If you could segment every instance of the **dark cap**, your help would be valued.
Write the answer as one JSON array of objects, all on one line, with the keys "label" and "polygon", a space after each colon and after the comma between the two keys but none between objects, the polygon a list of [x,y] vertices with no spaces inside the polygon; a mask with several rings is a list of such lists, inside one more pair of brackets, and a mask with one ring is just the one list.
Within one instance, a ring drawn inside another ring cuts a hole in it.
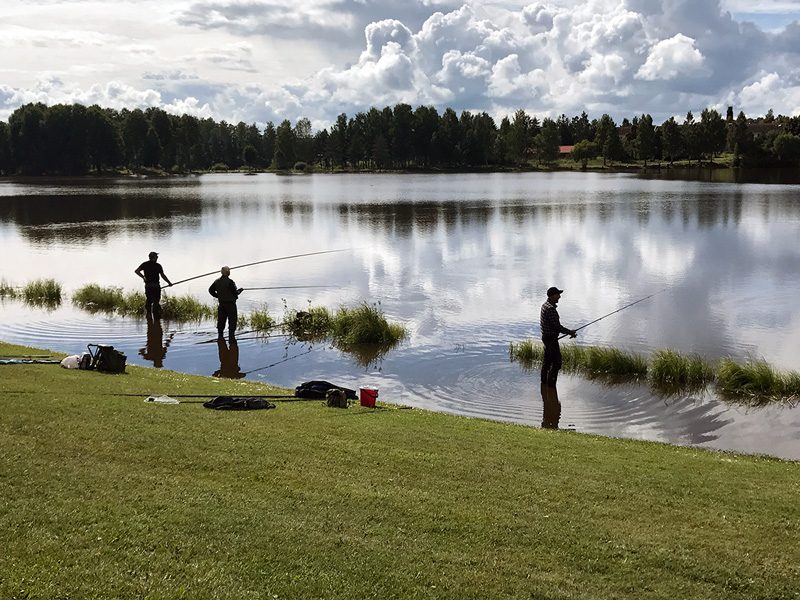
[{"label": "dark cap", "polygon": [[547,291],[547,296],[549,297],[558,294],[562,294],[564,290],[561,290],[556,287],[550,287]]},{"label": "dark cap", "polygon": [[158,257],[158,253],[153,251],[149,253],[149,258]]}]

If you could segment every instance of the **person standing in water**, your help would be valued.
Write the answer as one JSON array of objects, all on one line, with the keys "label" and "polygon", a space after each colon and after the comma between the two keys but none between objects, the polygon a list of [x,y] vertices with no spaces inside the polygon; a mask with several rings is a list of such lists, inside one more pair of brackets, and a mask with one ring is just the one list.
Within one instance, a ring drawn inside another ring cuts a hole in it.
[{"label": "person standing in water", "polygon": [[236,301],[243,288],[237,288],[235,283],[229,277],[231,269],[227,266],[221,267],[221,277],[214,281],[209,288],[209,293],[218,300],[219,304],[218,309],[218,321],[217,326],[219,339],[223,337],[226,320],[228,324],[229,339],[233,341],[238,319]]},{"label": "person standing in water", "polygon": [[169,279],[164,273],[163,268],[158,262],[158,254],[155,252],[149,252],[149,260],[143,263],[134,271],[145,283],[146,311],[148,315],[160,316],[161,312],[160,300],[161,298],[161,289],[160,278],[163,278],[169,286],[173,285]]},{"label": "person standing in water", "polygon": [[555,287],[550,287],[547,291],[547,300],[542,305],[540,315],[540,325],[544,350],[544,355],[541,373],[541,393],[544,405],[542,427],[546,428],[557,429],[560,417],[561,407],[558,397],[556,385],[558,373],[562,365],[562,359],[559,342],[559,335],[565,334],[574,339],[577,335],[576,330],[569,329],[561,325],[560,318],[556,307],[563,291]]}]

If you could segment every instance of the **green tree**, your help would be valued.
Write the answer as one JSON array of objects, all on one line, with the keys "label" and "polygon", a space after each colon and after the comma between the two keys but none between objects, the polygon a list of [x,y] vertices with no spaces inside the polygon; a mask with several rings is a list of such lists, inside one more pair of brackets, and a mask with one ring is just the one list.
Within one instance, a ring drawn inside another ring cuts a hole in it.
[{"label": "green tree", "polygon": [[798,160],[800,160],[800,137],[790,133],[780,133],[775,139],[773,143],[773,149],[781,161],[797,166]]},{"label": "green tree", "polygon": [[295,148],[296,160],[311,164],[314,159],[314,141],[311,122],[308,118],[302,118],[297,121],[294,128]]},{"label": "green tree", "polygon": [[160,165],[166,169],[169,169],[176,164],[176,145],[173,133],[173,117],[160,108],[154,107],[145,110],[145,113],[158,138],[160,149],[161,147],[160,160]]},{"label": "green tree", "polygon": [[719,112],[714,109],[703,109],[699,126],[700,150],[701,154],[706,155],[713,161],[713,157],[724,151],[727,139],[727,130],[725,122]]},{"label": "green tree", "polygon": [[390,165],[391,161],[391,155],[385,138],[382,133],[378,133],[375,138],[374,145],[372,152],[375,164],[378,169],[383,169]]},{"label": "green tree", "polygon": [[276,129],[274,124],[270,120],[266,125],[261,138],[261,143],[262,155],[265,159],[264,167],[269,167],[273,159],[275,151]]},{"label": "green tree", "polygon": [[433,143],[434,137],[439,128],[440,118],[438,113],[433,106],[419,106],[414,112],[414,126],[413,131],[414,135],[413,146],[414,157],[418,165],[423,166],[429,166],[433,163],[434,157],[434,150]]},{"label": "green tree", "polygon": [[242,157],[243,163],[246,167],[251,168],[259,163],[259,154],[257,148],[251,144],[247,144],[244,148]]},{"label": "green tree", "polygon": [[675,159],[681,155],[683,145],[683,141],[678,124],[673,117],[671,117],[663,123],[661,127],[662,139],[662,148],[664,157],[669,159],[671,165]]},{"label": "green tree", "polygon": [[640,118],[638,124],[636,138],[636,146],[639,159],[644,161],[644,165],[646,168],[648,159],[655,157],[656,153],[656,140],[652,117],[648,114],[643,114]]},{"label": "green tree", "polygon": [[156,168],[160,164],[162,148],[157,134],[154,128],[151,126],[148,130],[143,148],[142,150],[141,161],[144,166],[152,168]]},{"label": "green tree", "polygon": [[606,166],[607,160],[611,157],[605,152],[607,140],[614,134],[619,142],[617,131],[617,128],[612,118],[607,114],[603,114],[596,127],[595,142],[597,144],[603,159],[603,166]]},{"label": "green tree", "polygon": [[523,164],[527,161],[534,139],[531,134],[532,124],[532,118],[522,109],[516,111],[511,122],[509,143],[510,155],[511,160],[516,164]]},{"label": "green tree", "polygon": [[45,147],[46,143],[43,124],[46,107],[43,103],[31,104],[21,106],[10,115],[8,123],[11,154],[18,173],[26,175],[39,175],[44,173],[44,163],[41,149]]},{"label": "green tree", "polygon": [[700,149],[698,125],[695,121],[692,112],[689,111],[681,128],[681,132],[685,149],[690,163],[693,158],[700,160]]},{"label": "green tree", "polygon": [[600,152],[597,144],[585,139],[577,143],[570,152],[571,158],[576,162],[581,162],[582,169],[587,169],[588,160],[596,157]]},{"label": "green tree", "polygon": [[142,166],[142,159],[148,132],[150,126],[144,113],[141,109],[135,109],[132,111],[123,111],[125,114],[123,123],[122,136],[126,160],[129,165],[136,167]]},{"label": "green tree", "polygon": [[11,156],[10,139],[10,131],[8,125],[0,120],[0,174],[5,175],[11,175],[13,172],[13,164]]},{"label": "green tree", "polygon": [[747,120],[743,112],[740,112],[736,119],[729,127],[727,144],[734,156],[734,166],[739,166],[755,151],[755,144],[752,133],[750,132]]},{"label": "green tree", "polygon": [[273,166],[279,170],[287,170],[292,168],[295,163],[295,147],[294,132],[291,124],[289,120],[284,120],[277,128],[276,132],[274,156],[273,157]]},{"label": "green tree", "polygon": [[97,105],[91,105],[86,112],[86,133],[85,142],[90,166],[97,171],[101,171],[105,168],[111,168],[120,165],[122,160],[122,153],[117,129],[114,124],[108,110],[103,109]]},{"label": "green tree", "polygon": [[411,105],[400,103],[395,106],[393,112],[393,120],[391,128],[392,150],[395,161],[404,167],[408,165],[412,157],[414,145],[414,127],[415,121]]},{"label": "green tree", "polygon": [[545,118],[542,123],[541,131],[537,136],[535,142],[537,156],[540,163],[551,164],[558,158],[561,139],[558,125],[551,118]]}]

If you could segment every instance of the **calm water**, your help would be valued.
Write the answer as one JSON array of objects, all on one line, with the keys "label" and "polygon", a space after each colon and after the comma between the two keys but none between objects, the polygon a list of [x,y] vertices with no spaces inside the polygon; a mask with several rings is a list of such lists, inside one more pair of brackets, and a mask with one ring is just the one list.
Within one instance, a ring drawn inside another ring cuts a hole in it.
[{"label": "calm water", "polygon": [[[232,277],[242,287],[316,285],[328,288],[247,291],[239,301],[241,311],[267,306],[280,319],[284,309],[377,302],[390,319],[404,322],[412,335],[401,347],[369,363],[326,346],[240,339],[238,355],[207,341],[215,336],[213,323],[177,325],[86,314],[66,304],[50,312],[11,302],[2,303],[0,339],[79,354],[88,343],[110,343],[127,354],[129,363],[201,374],[245,377],[291,387],[315,378],[351,387],[379,387],[381,400],[462,415],[539,425],[542,413],[538,371],[527,372],[508,358],[508,343],[538,336],[538,312],[546,289],[553,284],[566,289],[559,306],[563,323],[574,328],[661,289],[667,291],[580,331],[578,343],[613,346],[645,353],[665,347],[706,357],[762,358],[778,368],[800,370],[800,314],[795,308],[800,286],[800,188],[796,175],[768,184],[721,182],[722,175],[691,181],[620,174],[538,174],[273,176],[214,175],[164,180],[0,180],[0,248],[6,258],[0,278],[18,285],[41,277],[60,281],[68,295],[87,282],[138,290],[142,285],[132,271],[155,249],[173,282],[219,268],[293,254],[345,248],[352,251],[283,261],[233,271]],[[800,459],[800,408],[782,406],[754,409],[722,402],[712,392],[663,399],[643,385],[605,385],[561,374],[562,427],[578,431]],[[173,288],[207,299],[208,276]]]}]

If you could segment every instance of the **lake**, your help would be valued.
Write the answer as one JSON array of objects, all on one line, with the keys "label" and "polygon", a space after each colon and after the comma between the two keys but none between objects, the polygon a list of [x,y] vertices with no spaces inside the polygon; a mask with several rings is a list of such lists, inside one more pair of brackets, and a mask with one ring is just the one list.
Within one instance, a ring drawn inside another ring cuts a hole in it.
[{"label": "lake", "polygon": [[[241,335],[237,350],[216,344],[214,323],[178,324],[84,313],[67,302],[50,312],[5,300],[0,317],[0,340],[80,354],[89,343],[109,343],[127,354],[128,363],[207,375],[245,377],[292,388],[307,380],[322,379],[356,389],[363,386],[379,388],[379,400],[460,415],[538,426],[543,417],[538,372],[509,361],[509,343],[539,337],[538,316],[548,286],[565,289],[559,307],[562,323],[573,329],[655,292],[665,291],[581,330],[577,342],[647,353],[666,348],[707,358],[762,359],[781,370],[800,370],[800,314],[796,309],[800,286],[800,182],[795,174],[771,178],[769,184],[725,171],[685,179],[664,175],[577,173],[259,175],[226,174],[158,179],[0,179],[0,246],[6,259],[0,278],[17,286],[42,277],[60,281],[67,296],[87,282],[138,291],[143,286],[133,271],[153,249],[173,282],[230,266],[296,254],[343,249],[347,251],[273,262],[234,270],[231,277],[244,288],[283,286],[287,289],[245,291],[239,301],[240,312],[267,306],[278,320],[287,308],[352,306],[376,302],[390,320],[404,323],[411,335],[401,346],[369,362],[324,344],[291,343],[277,336],[266,342]],[[559,378],[562,428],[590,433],[800,459],[800,410],[790,403],[759,408],[722,401],[712,389],[664,398],[643,384],[610,385],[563,373]],[[169,292],[193,294],[212,304],[208,291],[212,276],[177,285]]]}]

